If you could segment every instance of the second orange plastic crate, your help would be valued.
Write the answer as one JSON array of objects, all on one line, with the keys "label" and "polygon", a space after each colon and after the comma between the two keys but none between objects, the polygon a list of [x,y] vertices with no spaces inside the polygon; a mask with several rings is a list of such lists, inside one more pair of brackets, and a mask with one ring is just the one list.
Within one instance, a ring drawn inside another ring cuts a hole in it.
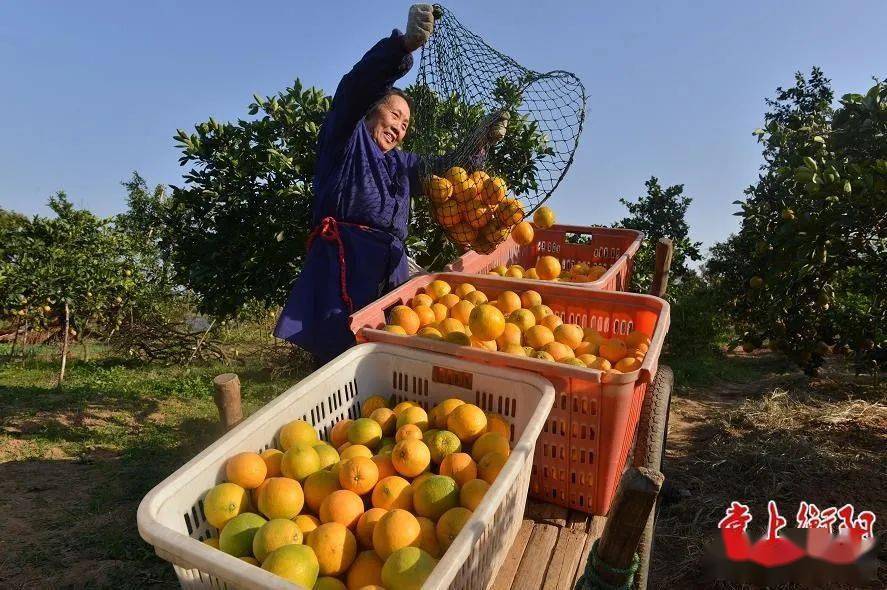
[{"label": "second orange plastic crate", "polygon": [[[658,359],[669,324],[669,307],[667,302],[653,296],[595,290],[559,283],[521,281],[488,275],[468,275],[460,273],[440,273],[418,276],[351,316],[351,326],[360,341],[384,342],[439,352],[490,365],[528,370],[548,378],[557,390],[555,403],[537,443],[530,489],[531,495],[545,501],[598,515],[606,515],[633,442],[645,392],[656,372]],[[441,279],[454,286],[468,281],[492,299],[507,290],[519,292],[531,288],[540,293],[544,302],[565,322],[593,328],[610,337],[640,330],[652,339],[640,369],[631,373],[617,374],[452,344],[443,341],[413,336],[401,336],[377,329],[385,324],[387,311],[393,306],[407,303],[433,279]]]},{"label": "second orange plastic crate", "polygon": [[[590,265],[602,264],[609,268],[598,280],[584,283],[567,283],[600,290],[619,291],[629,290],[634,257],[640,247],[643,237],[641,232],[629,229],[562,225],[556,225],[546,230],[536,230],[533,242],[526,246],[519,246],[510,236],[490,254],[480,254],[476,252],[468,252],[449,266],[447,270],[475,274],[485,274],[497,266],[517,264],[527,268],[534,266],[538,257],[542,255],[551,255],[560,259],[565,270],[580,262]],[[567,242],[568,234],[580,235],[589,239],[589,243],[581,244]]]}]

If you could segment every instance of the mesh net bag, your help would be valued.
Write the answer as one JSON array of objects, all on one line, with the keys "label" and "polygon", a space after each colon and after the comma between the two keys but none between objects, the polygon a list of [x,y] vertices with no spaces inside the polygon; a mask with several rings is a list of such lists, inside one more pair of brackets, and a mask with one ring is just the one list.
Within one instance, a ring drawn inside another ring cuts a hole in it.
[{"label": "mesh net bag", "polygon": [[[530,215],[550,197],[570,167],[584,122],[586,97],[584,88],[578,77],[566,71],[534,72],[486,44],[480,37],[467,29],[447,9],[435,4],[435,31],[422,50],[417,80],[413,90],[415,128],[412,149],[422,157],[422,180],[431,216],[443,229],[452,243],[487,254],[508,237],[513,227]],[[505,134],[498,142],[493,139],[504,126]]]}]

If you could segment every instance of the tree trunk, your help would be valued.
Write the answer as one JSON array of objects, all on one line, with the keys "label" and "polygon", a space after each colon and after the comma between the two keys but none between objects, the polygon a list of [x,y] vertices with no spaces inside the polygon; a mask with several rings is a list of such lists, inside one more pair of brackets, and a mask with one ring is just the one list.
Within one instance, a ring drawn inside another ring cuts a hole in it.
[{"label": "tree trunk", "polygon": [[654,274],[650,290],[650,294],[662,298],[665,294],[667,288],[674,247],[671,239],[667,238],[661,238],[656,245],[655,250],[655,257]]},{"label": "tree trunk", "polygon": [[15,350],[18,339],[21,326],[21,318],[19,317],[16,323],[15,332],[9,355],[9,359],[10,361],[14,358]]},{"label": "tree trunk", "polygon": [[65,313],[63,331],[64,331],[63,340],[61,364],[59,376],[59,385],[63,382],[65,374],[67,354],[68,354],[70,323],[70,313],[69,304],[66,300],[65,305]]},{"label": "tree trunk", "polygon": [[217,406],[221,422],[226,431],[231,429],[243,420],[241,401],[241,390],[239,378],[235,373],[227,373],[216,376],[213,380],[213,384],[215,389],[214,400]]}]

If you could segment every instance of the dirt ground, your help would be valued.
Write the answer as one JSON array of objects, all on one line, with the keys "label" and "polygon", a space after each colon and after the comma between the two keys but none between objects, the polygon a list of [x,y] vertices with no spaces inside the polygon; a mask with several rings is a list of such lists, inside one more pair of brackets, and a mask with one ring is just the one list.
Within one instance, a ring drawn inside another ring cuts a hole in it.
[{"label": "dirt ground", "polygon": [[[34,385],[18,389],[0,381],[0,588],[177,588],[171,567],[153,554],[153,550],[138,537],[134,517],[139,500],[156,483],[217,436],[211,400],[169,403],[160,390],[145,404],[146,397],[108,396],[100,389],[61,399],[53,390]],[[800,500],[812,501],[822,507],[847,503],[885,515],[887,416],[884,387],[867,378],[855,378],[836,362],[819,379],[807,379],[771,355],[737,356],[724,361],[742,364],[744,378],[721,379],[691,388],[678,383],[672,402],[665,472],[676,489],[685,491],[666,501],[661,508],[655,541],[651,588],[727,588],[703,581],[699,557],[731,499],[750,503],[758,526],[766,525],[766,500],[776,499],[784,515],[792,519]],[[274,384],[253,400],[253,409],[271,398]],[[100,410],[89,404],[94,394],[103,401]],[[881,582],[887,584],[887,573],[881,569]]]}]

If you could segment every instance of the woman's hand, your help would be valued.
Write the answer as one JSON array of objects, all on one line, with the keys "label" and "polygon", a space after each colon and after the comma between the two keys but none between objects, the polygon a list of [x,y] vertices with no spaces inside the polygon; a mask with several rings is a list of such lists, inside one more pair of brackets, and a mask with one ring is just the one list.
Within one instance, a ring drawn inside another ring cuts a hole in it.
[{"label": "woman's hand", "polygon": [[424,45],[428,40],[433,32],[434,22],[433,8],[431,4],[413,4],[409,10],[405,36],[404,37],[404,45],[408,52],[412,52]]}]

